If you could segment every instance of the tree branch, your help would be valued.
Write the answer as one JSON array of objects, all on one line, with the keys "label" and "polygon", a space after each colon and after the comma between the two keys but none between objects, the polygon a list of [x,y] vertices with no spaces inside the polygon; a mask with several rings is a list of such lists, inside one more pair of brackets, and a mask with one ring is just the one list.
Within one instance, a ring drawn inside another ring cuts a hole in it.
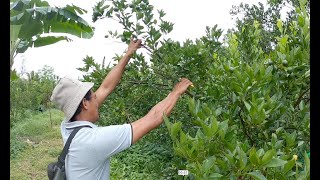
[{"label": "tree branch", "polygon": [[[140,85],[142,84],[145,85],[149,85],[150,83],[138,81],[127,81],[128,83]],[[156,83],[152,83],[152,85],[160,86],[165,87],[169,87],[169,85]],[[184,92],[192,98],[195,96],[189,91],[187,90]],[[166,90],[171,90],[171,88],[165,88],[167,89],[163,89]]]},{"label": "tree branch", "polygon": [[299,105],[303,97],[310,89],[310,88],[310,87],[306,89],[308,90],[306,90],[301,94],[296,102],[295,101],[294,108],[295,108]]},{"label": "tree branch", "polygon": [[241,113],[243,106],[242,106],[239,111],[238,115],[240,119],[241,123],[243,127],[244,132],[249,139],[251,144],[252,147],[254,144],[254,142],[252,138],[247,131],[247,129],[246,129],[244,120],[242,118]]}]

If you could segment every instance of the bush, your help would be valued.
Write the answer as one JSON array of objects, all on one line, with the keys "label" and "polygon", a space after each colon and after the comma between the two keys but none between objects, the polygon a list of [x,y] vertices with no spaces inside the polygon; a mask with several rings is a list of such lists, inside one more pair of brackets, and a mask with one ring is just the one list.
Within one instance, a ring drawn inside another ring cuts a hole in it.
[{"label": "bush", "polygon": [[[247,9],[247,14],[253,14],[248,18],[237,22],[237,28],[229,30],[221,43],[222,29],[206,27],[206,35],[194,41],[188,40],[182,43],[166,39],[161,40],[158,38],[172,30],[171,22],[163,21],[164,11],[158,11],[160,17],[157,21],[152,13],[153,5],[141,3],[141,8],[139,12],[127,4],[113,1],[110,8],[105,9],[107,16],[118,17],[120,23],[124,26],[122,34],[109,32],[124,42],[128,42],[128,38],[134,33],[140,37],[144,37],[145,45],[153,50],[149,64],[143,54],[135,54],[129,64],[118,87],[101,110],[106,114],[103,118],[102,124],[131,122],[143,116],[171,90],[180,77],[188,77],[194,84],[195,88],[189,89],[191,98],[182,97],[177,104],[169,119],[165,119],[168,132],[165,132],[162,126],[145,137],[151,142],[159,142],[162,146],[172,142],[177,161],[167,166],[189,170],[191,179],[243,179],[247,178],[266,179],[290,179],[295,178],[310,179],[310,163],[307,154],[310,144],[310,63],[310,26],[308,6],[308,1],[301,0],[297,1],[287,1],[295,7],[289,18],[285,21],[281,21],[278,9],[282,2],[268,2],[272,4],[267,13],[270,21],[266,22],[262,16],[266,12],[256,6]],[[87,73],[83,80],[95,82],[97,88],[111,68],[95,63],[91,57],[84,58],[85,67],[78,69]],[[122,12],[129,11],[138,14],[133,22],[126,14],[113,11],[111,7],[121,7]],[[114,60],[119,60],[120,56],[116,56]],[[172,141],[167,140],[169,134]],[[261,19],[255,19],[255,15]],[[141,25],[148,27],[144,29]]]}]

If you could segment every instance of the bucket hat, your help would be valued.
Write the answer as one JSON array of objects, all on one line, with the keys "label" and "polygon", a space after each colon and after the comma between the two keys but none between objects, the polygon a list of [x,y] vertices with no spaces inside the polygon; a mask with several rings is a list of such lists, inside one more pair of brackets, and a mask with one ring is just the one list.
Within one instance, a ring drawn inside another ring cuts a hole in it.
[{"label": "bucket hat", "polygon": [[59,109],[64,112],[66,120],[67,121],[69,121],[72,117],[76,111],[80,103],[88,91],[93,87],[94,83],[90,82],[82,82],[69,76],[64,76],[66,77],[61,78],[55,87],[52,93],[50,100],[56,104],[57,106],[58,104]]}]

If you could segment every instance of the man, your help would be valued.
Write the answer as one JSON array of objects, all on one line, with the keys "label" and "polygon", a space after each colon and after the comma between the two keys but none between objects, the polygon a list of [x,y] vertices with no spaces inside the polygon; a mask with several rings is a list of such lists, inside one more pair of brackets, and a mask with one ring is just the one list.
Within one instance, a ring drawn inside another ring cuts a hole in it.
[{"label": "man", "polygon": [[163,115],[169,116],[179,97],[185,92],[192,82],[185,78],[181,78],[167,97],[157,104],[143,117],[129,124],[118,125],[114,125],[103,127],[99,127],[94,124],[99,118],[99,114],[98,110],[108,95],[113,91],[120,80],[126,66],[134,52],[142,46],[141,40],[134,40],[131,38],[128,48],[125,54],[116,66],[109,72],[96,92],[92,91],[93,83],[87,82],[81,82],[75,79],[69,77],[65,77],[60,80],[54,89],[50,100],[57,104],[64,113],[65,118],[61,124],[61,133],[65,144],[74,127],[86,125],[91,126],[82,128],[73,139],[65,160],[66,174],[68,180],[78,180],[109,179],[110,173],[110,157],[128,148],[153,129],[159,126],[163,121]]}]

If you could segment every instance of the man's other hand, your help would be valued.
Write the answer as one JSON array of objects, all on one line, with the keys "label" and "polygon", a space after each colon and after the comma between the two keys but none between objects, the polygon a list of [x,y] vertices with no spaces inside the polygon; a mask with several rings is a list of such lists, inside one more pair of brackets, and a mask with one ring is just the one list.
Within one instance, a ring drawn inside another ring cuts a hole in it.
[{"label": "man's other hand", "polygon": [[192,83],[189,79],[185,78],[180,78],[180,82],[177,83],[174,88],[172,92],[175,93],[179,94],[177,95],[182,95],[187,89],[188,87],[192,85]]},{"label": "man's other hand", "polygon": [[134,52],[138,49],[142,47],[142,40],[140,39],[133,39],[133,37],[131,37],[130,40],[130,42],[128,46],[127,54],[130,56],[132,56]]}]

